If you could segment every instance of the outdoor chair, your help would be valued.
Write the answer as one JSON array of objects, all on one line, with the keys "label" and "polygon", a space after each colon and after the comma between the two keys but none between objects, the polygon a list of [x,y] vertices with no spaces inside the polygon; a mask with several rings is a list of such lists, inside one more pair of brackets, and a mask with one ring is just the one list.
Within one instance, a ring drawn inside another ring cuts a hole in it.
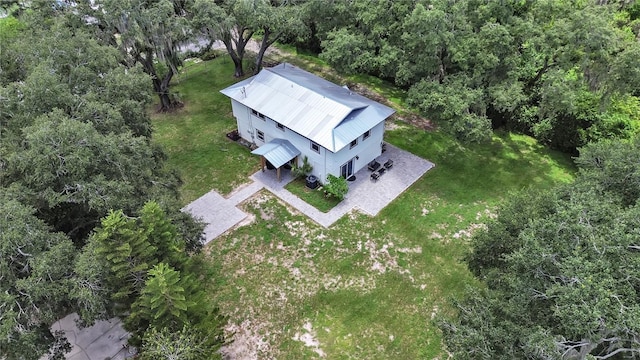
[{"label": "outdoor chair", "polygon": [[374,172],[372,172],[371,177],[370,175],[372,181],[376,182],[379,178],[380,175],[378,173]]},{"label": "outdoor chair", "polygon": [[371,171],[375,171],[381,166],[378,162],[374,160],[368,164],[368,170]]},{"label": "outdoor chair", "polygon": [[393,166],[393,161],[390,159],[388,160],[384,163],[384,168],[389,169],[391,169]]}]

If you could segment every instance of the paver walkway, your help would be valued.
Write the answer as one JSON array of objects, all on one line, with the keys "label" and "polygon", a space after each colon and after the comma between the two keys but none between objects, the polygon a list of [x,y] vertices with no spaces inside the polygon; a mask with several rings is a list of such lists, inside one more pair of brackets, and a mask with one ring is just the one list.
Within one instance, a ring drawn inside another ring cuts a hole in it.
[{"label": "paver walkway", "polygon": [[[74,313],[69,315],[58,321],[51,326],[51,331],[63,331],[70,344],[72,345],[72,350],[64,356],[70,360],[102,360],[106,359],[119,360],[130,358],[135,355],[130,353],[128,348],[124,348],[130,335],[122,328],[122,324],[120,320],[116,318],[106,321],[99,321],[91,327],[83,328],[78,328],[76,322],[78,315]],[[46,359],[46,356],[41,359]]]},{"label": "paver walkway", "polygon": [[371,181],[369,172],[366,167],[355,174],[356,180],[349,183],[349,191],[343,201],[326,213],[321,212],[284,188],[287,183],[293,180],[289,171],[282,171],[282,181],[278,182],[274,171],[259,171],[249,177],[253,182],[237,189],[226,199],[213,190],[186,206],[183,210],[205,221],[205,244],[233,228],[248,216],[236,206],[265,187],[276,196],[324,227],[329,227],[348,212],[357,209],[372,216],[376,215],[385,207],[425,173],[435,165],[408,152],[387,144],[387,151],[376,160],[383,164],[388,158],[393,160],[394,166],[375,182]]}]

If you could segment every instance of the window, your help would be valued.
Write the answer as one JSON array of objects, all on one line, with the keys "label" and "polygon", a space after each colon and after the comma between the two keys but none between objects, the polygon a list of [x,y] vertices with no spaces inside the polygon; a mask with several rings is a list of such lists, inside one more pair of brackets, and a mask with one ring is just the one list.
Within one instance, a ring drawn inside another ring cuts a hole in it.
[{"label": "window", "polygon": [[282,131],[286,130],[285,129],[284,125],[281,124],[276,122],[276,127]]},{"label": "window", "polygon": [[358,143],[358,139],[357,138],[353,140],[350,144],[350,148],[351,148],[355,147]]},{"label": "window", "polygon": [[260,118],[260,119],[265,120],[265,115],[264,115],[261,113],[260,113],[253,109],[251,109],[251,111],[252,115],[253,115]]},{"label": "window", "polygon": [[257,138],[262,141],[264,141],[265,140],[263,131],[257,130]]},{"label": "window", "polygon": [[318,153],[320,153],[320,146],[317,144],[313,142],[310,142],[311,146],[310,146],[312,150]]},{"label": "window", "polygon": [[367,131],[363,134],[363,140],[367,139],[370,136],[370,132],[372,131],[369,130]]}]

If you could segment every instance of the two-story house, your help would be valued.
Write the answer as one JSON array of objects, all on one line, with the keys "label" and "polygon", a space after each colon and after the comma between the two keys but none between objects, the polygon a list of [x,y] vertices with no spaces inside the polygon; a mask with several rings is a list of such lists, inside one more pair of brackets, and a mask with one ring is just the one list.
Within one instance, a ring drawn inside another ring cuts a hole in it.
[{"label": "two-story house", "polygon": [[277,168],[289,163],[301,165],[305,155],[313,168],[312,173],[322,182],[326,181],[328,174],[348,178],[381,155],[385,120],[395,111],[388,107],[287,63],[264,69],[258,74],[220,91],[231,99],[233,114],[237,120],[238,132],[241,137],[257,146],[253,152]]}]

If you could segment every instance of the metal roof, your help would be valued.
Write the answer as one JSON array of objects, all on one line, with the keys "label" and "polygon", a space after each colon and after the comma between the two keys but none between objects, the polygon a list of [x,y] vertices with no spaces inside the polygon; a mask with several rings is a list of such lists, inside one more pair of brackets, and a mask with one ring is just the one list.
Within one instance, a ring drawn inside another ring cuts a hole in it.
[{"label": "metal roof", "polygon": [[299,150],[287,140],[283,139],[274,139],[269,142],[252,151],[252,154],[264,156],[274,167],[278,168],[302,153]]},{"label": "metal roof", "polygon": [[265,115],[301,135],[334,152],[338,151],[362,134],[393,114],[394,110],[388,107],[326,80],[287,63],[283,63],[275,67],[264,69],[257,75],[221,90],[223,94]]}]

